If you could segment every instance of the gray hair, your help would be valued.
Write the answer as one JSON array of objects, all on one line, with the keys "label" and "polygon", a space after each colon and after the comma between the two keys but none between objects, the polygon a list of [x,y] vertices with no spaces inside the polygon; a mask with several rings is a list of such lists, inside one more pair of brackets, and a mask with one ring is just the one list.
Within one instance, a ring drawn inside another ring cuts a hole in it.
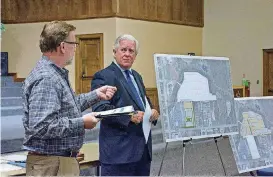
[{"label": "gray hair", "polygon": [[119,48],[120,46],[120,41],[125,40],[127,40],[135,42],[135,47],[136,47],[135,51],[136,49],[136,54],[138,54],[139,50],[139,43],[132,35],[128,34],[123,34],[116,38],[115,42],[114,47],[115,50]]},{"label": "gray hair", "polygon": [[63,21],[53,21],[44,25],[43,30],[40,36],[40,42],[39,46],[42,53],[49,52],[57,51],[57,49],[56,49],[60,44],[62,42],[68,37],[70,32],[76,30],[76,27]]}]

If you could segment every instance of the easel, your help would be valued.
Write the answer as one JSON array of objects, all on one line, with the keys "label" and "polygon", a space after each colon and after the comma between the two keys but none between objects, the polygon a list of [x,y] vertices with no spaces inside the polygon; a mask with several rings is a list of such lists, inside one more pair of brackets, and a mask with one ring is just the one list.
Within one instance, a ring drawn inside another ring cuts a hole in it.
[{"label": "easel", "polygon": [[[226,172],[226,171],[223,161],[218,145],[218,141],[223,139],[223,137],[221,134],[220,136],[212,137],[212,138],[208,140],[203,140],[202,142],[202,140],[197,142],[193,142],[193,140],[192,138],[185,140],[182,141],[183,148],[182,161],[182,176],[185,176],[185,168],[184,163],[185,165],[185,159],[186,145],[189,144],[196,144],[208,142],[214,141],[216,145],[219,157],[220,157],[220,159],[223,169],[225,177],[227,175]],[[166,143],[162,159],[160,166],[159,173],[158,171],[158,176],[160,176],[163,164],[164,159],[166,154],[168,143],[167,141]]]}]

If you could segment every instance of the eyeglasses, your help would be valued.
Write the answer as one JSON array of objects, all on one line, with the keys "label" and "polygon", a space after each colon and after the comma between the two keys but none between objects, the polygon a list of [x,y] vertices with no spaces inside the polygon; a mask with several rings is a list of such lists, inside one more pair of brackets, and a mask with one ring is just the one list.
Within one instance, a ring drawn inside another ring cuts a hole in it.
[{"label": "eyeglasses", "polygon": [[73,44],[77,46],[78,45],[80,44],[77,42],[64,41],[62,41],[69,44]]}]

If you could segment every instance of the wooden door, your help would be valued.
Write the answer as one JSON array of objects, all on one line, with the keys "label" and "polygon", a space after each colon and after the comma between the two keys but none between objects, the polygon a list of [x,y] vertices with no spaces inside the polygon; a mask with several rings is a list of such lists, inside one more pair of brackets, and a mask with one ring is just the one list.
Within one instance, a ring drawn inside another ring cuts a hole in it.
[{"label": "wooden door", "polygon": [[91,81],[95,73],[103,68],[104,63],[103,60],[103,34],[88,34],[84,35],[77,35],[76,37],[78,44],[79,42],[79,47],[76,52],[76,64],[75,62],[76,68],[75,67],[76,71],[75,84],[77,94],[81,93],[85,93],[90,91],[91,89]]},{"label": "wooden door", "polygon": [[263,95],[266,96],[273,96],[273,49],[264,49],[263,52]]}]

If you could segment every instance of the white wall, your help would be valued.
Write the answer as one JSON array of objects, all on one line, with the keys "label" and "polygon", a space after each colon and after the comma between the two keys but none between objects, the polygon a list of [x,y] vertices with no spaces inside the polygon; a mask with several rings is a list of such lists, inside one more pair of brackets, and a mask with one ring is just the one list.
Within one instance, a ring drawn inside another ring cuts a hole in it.
[{"label": "white wall", "polygon": [[[251,96],[258,96],[262,95],[263,65],[262,61],[263,61],[262,49],[273,48],[273,0],[204,0],[204,18],[203,41],[203,55],[218,56],[225,56],[230,58],[232,79],[234,85],[241,85],[241,80],[244,73],[246,74],[246,78],[250,80],[251,84]],[[259,84],[257,84],[257,80],[260,80]]]}]

